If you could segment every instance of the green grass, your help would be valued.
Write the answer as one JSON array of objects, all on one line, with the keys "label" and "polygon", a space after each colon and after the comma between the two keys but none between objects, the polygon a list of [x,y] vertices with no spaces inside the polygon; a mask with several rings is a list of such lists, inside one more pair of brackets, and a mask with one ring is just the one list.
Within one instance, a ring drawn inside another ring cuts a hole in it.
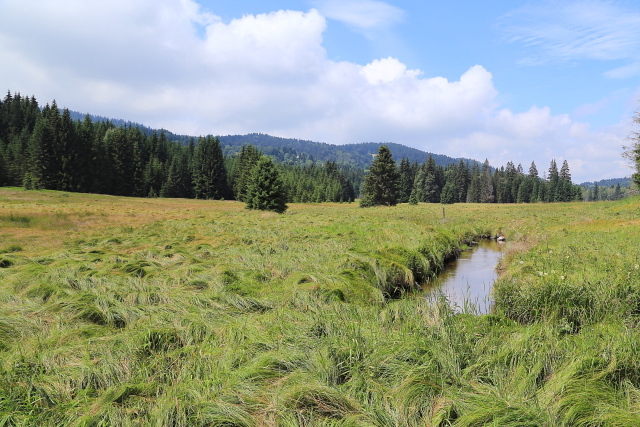
[{"label": "green grass", "polygon": [[[362,209],[348,204],[292,205],[284,215],[244,210],[241,203],[162,199],[133,199],[81,194],[0,189],[2,201],[0,267],[0,425],[39,425],[354,426],[628,426],[640,424],[640,334],[637,328],[640,312],[640,267],[635,243],[640,237],[640,200],[632,199],[611,203],[531,205],[452,205],[443,221],[440,206],[425,205]],[[428,301],[416,292],[416,283],[428,280],[471,239],[504,234],[509,241],[494,291],[496,312],[485,316],[456,311],[439,299]],[[27,223],[7,218],[32,218]]]}]

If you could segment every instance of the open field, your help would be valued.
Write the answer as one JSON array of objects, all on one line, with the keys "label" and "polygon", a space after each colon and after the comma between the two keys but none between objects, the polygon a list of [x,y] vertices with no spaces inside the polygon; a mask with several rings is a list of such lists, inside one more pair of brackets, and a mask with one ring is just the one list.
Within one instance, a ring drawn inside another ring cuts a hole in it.
[{"label": "open field", "polygon": [[[239,202],[133,198],[0,188],[0,425],[325,426],[640,426],[640,251],[640,200],[636,198],[616,202],[518,205],[457,204],[435,205],[360,208],[355,204],[292,204],[285,215],[246,210]],[[456,312],[443,301],[433,304],[409,291],[416,281],[427,280],[470,239],[504,233],[509,244],[495,289],[496,313],[482,316]]]}]

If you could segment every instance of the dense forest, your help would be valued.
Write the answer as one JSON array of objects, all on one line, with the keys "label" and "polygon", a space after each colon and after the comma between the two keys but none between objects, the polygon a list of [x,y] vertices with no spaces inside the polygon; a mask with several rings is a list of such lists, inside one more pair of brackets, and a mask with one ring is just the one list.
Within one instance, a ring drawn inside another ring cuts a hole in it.
[{"label": "dense forest", "polygon": [[[68,109],[59,110],[55,101],[41,108],[34,97],[26,97],[8,92],[0,104],[0,186],[23,186],[28,189],[47,189],[144,197],[175,197],[209,199],[232,199],[246,201],[247,184],[253,168],[264,154],[272,159],[283,186],[286,202],[348,202],[360,197],[365,176],[381,145],[372,143],[354,144],[336,150],[336,146],[274,137],[257,133],[245,136],[171,138],[175,135],[162,130],[156,131],[129,122],[115,123],[108,120],[95,121],[88,115],[76,120]],[[387,144],[387,148],[399,160],[398,164],[389,156],[395,171],[392,178],[383,180],[394,198],[392,203],[511,203],[558,202],[584,199],[582,188],[572,184],[568,165],[565,160],[560,168],[553,159],[543,180],[533,162],[527,172],[510,162],[505,166],[495,169],[489,163],[434,155],[397,144]]]},{"label": "dense forest", "polygon": [[433,203],[523,203],[580,201],[583,197],[581,187],[572,184],[568,163],[564,161],[559,171],[555,160],[551,161],[548,172],[548,179],[540,179],[536,165],[533,161],[526,175],[521,165],[516,166],[511,162],[492,173],[489,162],[485,161],[480,168],[476,163],[471,167],[461,159],[457,165],[451,165],[444,168],[437,166],[430,156],[423,165],[411,164],[406,158],[401,160],[399,167],[396,166],[387,147],[381,146],[368,174],[365,178],[362,195],[361,206],[384,205],[393,205],[404,202],[415,204],[420,202]]},{"label": "dense forest", "polygon": [[[29,98],[9,93],[0,104],[0,186],[23,186],[29,189],[35,188],[141,197],[177,197],[211,199],[242,199],[242,194],[237,192],[239,182],[247,179],[252,165],[258,161],[260,154],[251,158],[251,165],[243,164],[242,149],[237,155],[224,157],[218,137],[211,136],[191,138],[184,144],[179,141],[169,140],[164,132],[147,132],[142,128],[128,124],[119,127],[108,121],[93,122],[88,115],[81,120],[73,120],[67,108],[60,112],[55,101],[40,108],[34,97]],[[354,171],[352,167],[327,162],[319,165],[297,166],[278,164],[278,170],[287,184],[286,191],[288,201],[352,201],[356,196],[354,186],[358,185],[363,171]]]},{"label": "dense forest", "polygon": [[[252,145],[258,148],[262,153],[271,157],[278,162],[293,165],[308,165],[314,163],[330,161],[336,162],[342,165],[351,165],[361,170],[368,167],[372,160],[372,156],[382,144],[372,142],[343,145],[336,145],[293,138],[283,138],[261,133],[252,133],[245,135],[230,135],[218,137],[225,157],[234,156],[238,154],[243,145]],[[437,165],[444,167],[458,162],[460,158],[454,158],[444,155],[426,152],[400,144],[392,143],[385,143],[398,159],[406,157],[410,162],[423,163],[430,155]],[[109,122],[118,127],[137,127],[146,135],[163,132],[167,139],[188,144],[192,136],[176,134],[166,130],[157,130],[135,122],[88,114],[92,122]],[[86,115],[70,110],[71,119],[83,121]],[[471,159],[462,159],[471,164],[478,162]]]}]

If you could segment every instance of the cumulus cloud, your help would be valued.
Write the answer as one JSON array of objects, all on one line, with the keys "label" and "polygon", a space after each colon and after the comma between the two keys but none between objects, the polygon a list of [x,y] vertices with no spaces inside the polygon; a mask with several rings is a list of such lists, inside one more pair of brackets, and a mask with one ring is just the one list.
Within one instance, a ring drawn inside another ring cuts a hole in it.
[{"label": "cumulus cloud", "polygon": [[[6,0],[0,4],[0,55],[3,59],[0,78],[12,90],[35,96],[42,102],[56,99],[59,105],[83,112],[127,119],[185,134],[240,134],[256,132],[342,144],[369,141],[398,142],[435,153],[489,160],[499,166],[509,161],[528,163],[534,159],[541,169],[552,158],[569,160],[575,180],[620,176],[620,170],[604,165],[620,152],[620,131],[595,132],[563,115],[553,115],[549,108],[534,108],[518,114],[500,107],[490,71],[479,65],[472,66],[456,80],[425,76],[421,70],[410,69],[397,58],[380,58],[365,64],[329,60],[321,41],[328,22],[320,11],[278,11],[266,14],[248,15],[225,22],[190,0],[116,0],[94,3],[78,0]],[[383,2],[360,2],[382,8]],[[572,159],[580,160],[580,166],[571,164]],[[594,147],[593,153],[580,147]]]}]

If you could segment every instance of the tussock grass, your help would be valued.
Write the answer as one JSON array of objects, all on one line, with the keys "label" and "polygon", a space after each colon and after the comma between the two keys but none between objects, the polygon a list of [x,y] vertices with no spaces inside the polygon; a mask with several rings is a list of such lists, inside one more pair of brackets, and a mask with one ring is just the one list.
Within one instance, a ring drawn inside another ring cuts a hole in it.
[{"label": "tussock grass", "polygon": [[[640,394],[640,336],[637,330],[640,313],[640,263],[634,244],[640,237],[637,199],[612,203],[547,205],[452,205],[443,221],[436,205],[360,208],[345,204],[294,205],[282,216],[244,210],[242,203],[168,199],[131,199],[103,196],[0,189],[3,201],[0,282],[0,425],[394,426],[638,426]],[[416,292],[418,285],[431,279],[465,245],[478,238],[505,234],[509,242],[494,291],[495,313],[475,316],[472,309],[455,310],[441,297],[425,298]]]}]

